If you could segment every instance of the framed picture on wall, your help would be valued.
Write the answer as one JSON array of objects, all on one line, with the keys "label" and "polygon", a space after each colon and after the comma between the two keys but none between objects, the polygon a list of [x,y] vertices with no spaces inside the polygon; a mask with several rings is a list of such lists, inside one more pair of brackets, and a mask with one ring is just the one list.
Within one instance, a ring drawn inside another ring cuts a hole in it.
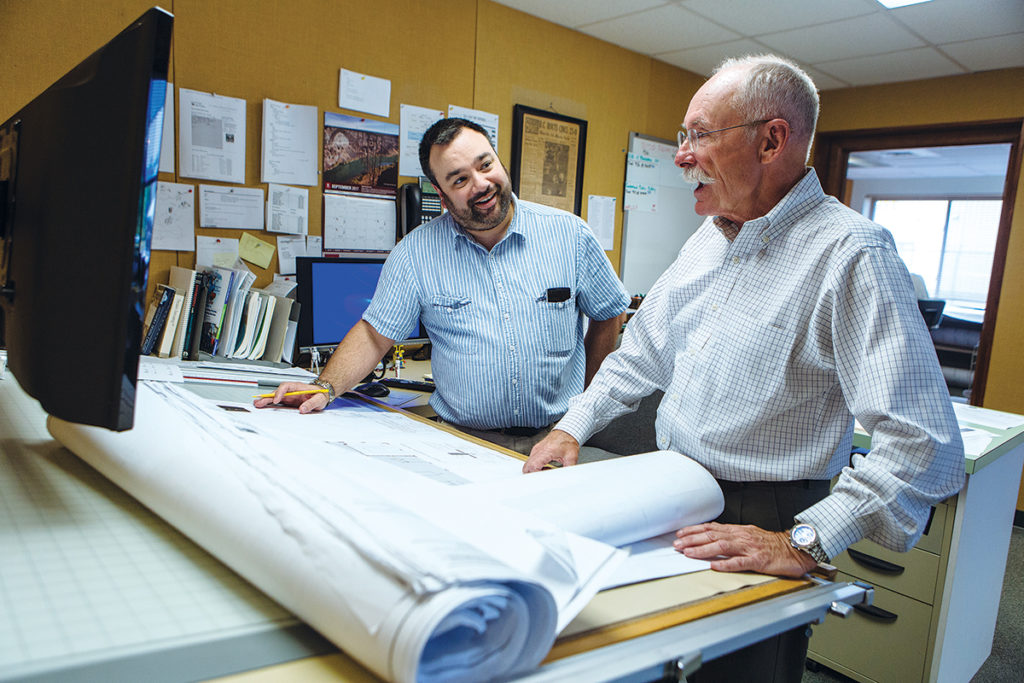
[{"label": "framed picture on wall", "polygon": [[522,105],[514,105],[513,116],[511,163],[510,169],[512,188],[519,198],[565,210],[580,215],[582,198],[587,121]]}]

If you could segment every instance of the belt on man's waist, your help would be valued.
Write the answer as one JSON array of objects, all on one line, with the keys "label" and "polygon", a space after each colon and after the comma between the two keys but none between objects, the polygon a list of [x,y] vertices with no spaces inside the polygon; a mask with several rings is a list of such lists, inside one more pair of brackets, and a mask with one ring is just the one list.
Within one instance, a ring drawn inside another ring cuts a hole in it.
[{"label": "belt on man's waist", "polygon": [[812,490],[827,489],[830,484],[830,480],[822,480],[800,479],[802,480],[780,481],[748,481],[742,482],[722,480],[717,480],[723,492],[735,491],[746,488],[801,488]]},{"label": "belt on man's waist", "polygon": [[480,430],[491,433],[498,433],[509,436],[516,437],[532,437],[543,431],[549,429],[550,425],[539,427],[525,427],[521,426]]}]

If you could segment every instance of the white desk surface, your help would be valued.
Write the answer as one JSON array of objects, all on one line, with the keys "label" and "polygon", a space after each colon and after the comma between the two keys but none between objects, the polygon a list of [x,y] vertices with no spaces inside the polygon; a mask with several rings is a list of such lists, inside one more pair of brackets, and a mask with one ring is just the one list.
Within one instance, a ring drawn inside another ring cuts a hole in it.
[{"label": "white desk surface", "polygon": [[[0,381],[0,549],[0,681],[197,680],[336,651],[330,643],[55,442],[45,429],[45,414],[11,377]],[[740,576],[698,572],[711,577],[700,581],[716,583],[709,594],[741,588],[744,584],[720,584],[710,579],[730,581]],[[794,590],[785,582],[769,578],[764,590]],[[603,601],[625,599],[618,588]],[[830,600],[815,608],[819,619]],[[686,577],[675,577],[660,585],[667,587]],[[232,391],[252,393],[251,387],[233,387]],[[658,609],[681,604],[678,598]],[[636,628],[635,618],[622,628]]]}]

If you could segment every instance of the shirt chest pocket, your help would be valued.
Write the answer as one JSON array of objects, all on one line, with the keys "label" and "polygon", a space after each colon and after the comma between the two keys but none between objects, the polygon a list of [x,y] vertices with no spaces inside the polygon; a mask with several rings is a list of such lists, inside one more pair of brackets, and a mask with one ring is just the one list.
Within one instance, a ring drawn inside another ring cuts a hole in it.
[{"label": "shirt chest pocket", "polygon": [[575,346],[577,317],[574,297],[564,301],[558,302],[538,301],[541,325],[544,336],[545,347],[549,355],[560,356],[569,355]]},{"label": "shirt chest pocket", "polygon": [[431,300],[432,315],[439,334],[432,336],[431,341],[439,346],[447,346],[452,352],[469,355],[475,352],[474,338],[476,326],[474,322],[476,312],[469,297],[459,296],[435,295]]},{"label": "shirt chest pocket", "polygon": [[746,328],[735,329],[725,342],[719,346],[714,362],[717,379],[715,390],[720,393],[723,400],[747,403],[764,407],[787,393],[788,376],[792,368],[791,362],[796,339],[795,332],[764,324],[756,329]]}]

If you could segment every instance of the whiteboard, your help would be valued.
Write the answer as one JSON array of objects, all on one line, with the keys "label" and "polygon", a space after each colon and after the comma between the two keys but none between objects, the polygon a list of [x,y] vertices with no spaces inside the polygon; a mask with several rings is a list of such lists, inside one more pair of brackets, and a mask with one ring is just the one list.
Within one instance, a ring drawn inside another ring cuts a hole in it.
[{"label": "whiteboard", "polygon": [[623,209],[623,230],[620,271],[624,285],[630,294],[646,294],[656,280],[674,260],[683,244],[696,230],[704,219],[694,212],[695,201],[691,186],[682,181],[679,168],[674,165],[674,156],[678,146],[671,141],[630,132],[626,167]]}]

